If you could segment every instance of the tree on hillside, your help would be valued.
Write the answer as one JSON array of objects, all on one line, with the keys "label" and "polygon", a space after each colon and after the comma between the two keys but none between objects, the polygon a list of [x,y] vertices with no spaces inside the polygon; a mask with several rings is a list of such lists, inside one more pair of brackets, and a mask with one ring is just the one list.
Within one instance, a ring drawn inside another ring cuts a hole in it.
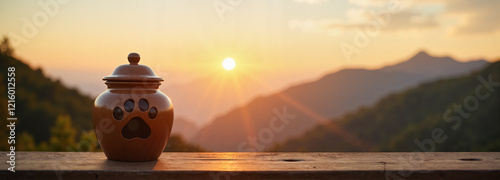
[{"label": "tree on hillside", "polygon": [[16,146],[16,150],[23,151],[35,151],[37,150],[33,135],[25,131],[24,131],[17,137]]},{"label": "tree on hillside", "polygon": [[102,151],[99,146],[97,138],[94,130],[91,130],[87,131],[82,131],[80,135],[80,139],[76,145],[76,149],[72,150],[74,151],[81,152],[89,152]]},{"label": "tree on hillside", "polygon": [[51,131],[51,136],[49,140],[49,146],[51,150],[56,151],[66,151],[69,149],[74,148],[76,141],[75,143],[76,130],[72,125],[71,118],[66,115],[62,115],[57,118],[56,122],[52,128],[51,126],[50,133]]},{"label": "tree on hillside", "polygon": [[173,135],[169,137],[167,145],[164,150],[164,152],[206,152],[206,150],[199,145],[186,142],[182,137],[182,136],[177,135]]},{"label": "tree on hillside", "polygon": [[[0,55],[3,56],[11,56],[13,53],[13,48],[11,47],[9,39],[5,35],[4,38],[0,44]],[[0,126],[2,127],[6,127],[7,123],[8,122],[4,120],[7,118],[7,104],[5,99],[0,105],[0,119],[2,119],[2,121],[0,121]],[[0,150],[7,150],[9,149],[11,145],[16,145],[14,144],[8,144],[8,141],[4,140],[6,141],[0,141]],[[0,98],[2,100],[7,97],[7,93],[5,85],[8,83],[4,82],[1,85],[2,87],[0,90],[0,94],[4,97]],[[6,139],[9,135],[7,128],[1,128],[0,131],[0,139]],[[3,70],[0,76],[0,81],[4,81],[8,78],[6,78],[7,73],[3,73]],[[1,61],[4,58],[0,58]],[[7,68],[3,69],[6,70]],[[3,65],[2,68],[4,67]]]},{"label": "tree on hillside", "polygon": [[0,44],[0,54],[1,54],[12,57],[14,50],[10,44],[10,41],[7,36],[4,36],[4,37],[1,43]]}]

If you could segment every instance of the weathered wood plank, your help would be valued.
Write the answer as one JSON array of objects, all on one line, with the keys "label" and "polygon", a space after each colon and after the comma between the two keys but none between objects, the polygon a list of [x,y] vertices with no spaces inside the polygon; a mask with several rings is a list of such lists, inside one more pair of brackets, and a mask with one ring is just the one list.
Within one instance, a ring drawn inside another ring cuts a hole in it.
[{"label": "weathered wood plank", "polygon": [[120,162],[107,160],[102,152],[16,152],[16,173],[7,171],[8,165],[6,161],[7,156],[3,156],[4,163],[0,163],[0,176],[10,178],[26,178],[49,179],[57,178],[70,179],[112,179],[135,178],[155,179],[172,178],[219,179],[253,179],[258,178],[289,179],[293,178],[298,179],[324,178],[333,179],[337,178],[360,179],[392,179],[403,178],[407,179],[422,178],[437,178],[444,179],[471,178],[494,179],[500,177],[500,152],[473,153],[465,152],[443,153],[163,153],[157,161],[143,162]]}]

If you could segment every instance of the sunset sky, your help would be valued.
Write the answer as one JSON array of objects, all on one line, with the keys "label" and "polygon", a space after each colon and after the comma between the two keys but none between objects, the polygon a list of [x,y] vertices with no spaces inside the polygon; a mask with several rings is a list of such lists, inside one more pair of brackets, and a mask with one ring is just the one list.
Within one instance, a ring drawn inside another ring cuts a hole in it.
[{"label": "sunset sky", "polygon": [[[0,35],[9,35],[15,47],[15,55],[35,67],[42,67],[48,75],[59,78],[67,84],[78,87],[84,92],[95,95],[106,88],[100,78],[109,74],[119,65],[127,63],[126,56],[131,52],[138,52],[142,58],[140,63],[150,66],[158,75],[166,78],[166,84],[185,83],[217,73],[226,73],[221,65],[223,58],[232,57],[236,62],[235,72],[245,72],[265,81],[277,89],[293,84],[318,78],[322,75],[347,67],[358,67],[375,68],[401,61],[422,50],[437,56],[449,55],[461,61],[483,58],[492,61],[500,57],[500,21],[500,0],[421,0],[417,1],[347,0],[265,0],[143,1],[63,1],[49,0],[15,1],[0,0]],[[341,49],[347,48],[354,52],[349,58]],[[369,39],[358,43],[360,33]],[[388,2],[400,3],[397,7]]]}]

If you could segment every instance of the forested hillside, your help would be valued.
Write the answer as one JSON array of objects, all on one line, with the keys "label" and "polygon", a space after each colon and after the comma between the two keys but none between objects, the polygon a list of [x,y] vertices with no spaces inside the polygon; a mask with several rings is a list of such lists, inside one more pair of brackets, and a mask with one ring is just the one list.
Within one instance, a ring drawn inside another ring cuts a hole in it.
[{"label": "forested hillside", "polygon": [[[83,131],[87,131],[92,129],[92,113],[91,108],[93,103],[92,99],[79,93],[76,89],[67,88],[59,81],[46,77],[41,68],[34,69],[25,63],[13,57],[8,53],[3,52],[0,56],[0,61],[1,91],[2,95],[0,98],[0,102],[7,102],[6,95],[7,67],[15,67],[16,97],[16,108],[15,115],[18,119],[16,127],[17,138],[21,138],[21,133],[25,137],[32,137],[35,143],[39,143],[43,141],[48,142],[51,136],[51,127],[55,125],[58,118],[65,119],[69,119],[76,131],[74,134],[79,134]],[[2,108],[0,118],[5,119],[7,115],[6,108]],[[4,41],[2,49],[8,49],[8,42]],[[7,134],[6,132],[1,134]]]},{"label": "forested hillside", "polygon": [[[10,115],[7,114],[7,67],[15,67],[15,80],[16,84],[15,103],[15,115],[18,119],[15,128],[16,150],[25,151],[100,151],[93,129],[92,114],[93,99],[81,94],[75,89],[68,88],[62,84],[59,80],[48,78],[40,68],[34,69],[22,61],[12,57],[14,51],[10,46],[8,40],[4,39],[0,45],[0,77],[1,81],[0,86],[0,106],[0,124],[2,128],[0,128],[0,151],[6,151],[10,146],[7,141],[9,135],[6,118]],[[199,146],[187,143],[181,136],[171,136],[165,151],[206,151]]]},{"label": "forested hillside", "polygon": [[461,77],[427,83],[411,89],[385,97],[373,106],[366,108],[361,108],[338,119],[334,119],[327,124],[318,125],[300,136],[289,140],[285,143],[274,147],[268,150],[275,151],[416,151],[500,151],[500,125],[499,108],[500,80],[499,76],[500,68],[500,62],[495,62],[483,70]]}]

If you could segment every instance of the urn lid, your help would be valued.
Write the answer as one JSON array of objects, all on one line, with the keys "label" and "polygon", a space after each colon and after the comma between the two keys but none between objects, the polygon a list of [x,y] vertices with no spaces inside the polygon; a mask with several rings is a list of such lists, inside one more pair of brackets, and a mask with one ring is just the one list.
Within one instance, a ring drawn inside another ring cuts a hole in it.
[{"label": "urn lid", "polygon": [[128,58],[129,64],[120,65],[114,70],[112,74],[108,76],[103,78],[103,80],[108,81],[132,82],[159,82],[164,80],[163,78],[156,76],[156,75],[150,67],[144,65],[140,65],[138,64],[140,60],[140,55],[137,53],[129,53]]}]

